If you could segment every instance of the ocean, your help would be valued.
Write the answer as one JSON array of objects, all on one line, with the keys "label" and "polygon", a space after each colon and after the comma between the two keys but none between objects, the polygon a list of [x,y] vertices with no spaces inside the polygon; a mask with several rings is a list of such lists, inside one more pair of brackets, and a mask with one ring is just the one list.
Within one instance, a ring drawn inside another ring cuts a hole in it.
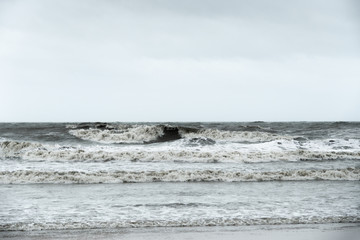
[{"label": "ocean", "polygon": [[274,225],[360,223],[360,122],[307,122],[173,123],[0,123],[0,231],[68,230],[91,229],[122,229],[156,227],[193,227]]}]

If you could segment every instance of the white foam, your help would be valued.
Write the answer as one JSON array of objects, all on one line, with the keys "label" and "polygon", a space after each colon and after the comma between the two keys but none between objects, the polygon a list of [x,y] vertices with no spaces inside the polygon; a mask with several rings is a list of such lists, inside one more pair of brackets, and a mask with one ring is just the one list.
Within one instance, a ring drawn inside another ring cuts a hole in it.
[{"label": "white foam", "polygon": [[161,150],[163,149],[147,150],[142,149],[118,150],[109,151],[105,149],[98,150],[96,149],[84,149],[74,148],[76,149],[55,150],[51,151],[40,149],[33,150],[23,153],[22,158],[29,160],[60,160],[83,161],[88,162],[121,160],[126,161],[141,161],[145,162],[158,161],[172,161],[195,162],[259,162],[282,161],[290,161],[313,160],[321,161],[326,160],[351,159],[360,159],[360,152],[336,151],[315,151],[301,150],[287,151],[253,152],[237,150],[221,150],[221,149],[197,151],[197,149],[187,149],[181,150],[175,149]]},{"label": "white foam", "polygon": [[141,143],[155,140],[159,137],[163,135],[163,127],[159,126],[140,125],[136,125],[128,128],[120,129],[115,129],[111,130],[107,129],[103,130],[97,129],[74,129],[69,131],[69,133],[75,136],[84,140],[88,140],[93,141],[104,143]]},{"label": "white foam", "polygon": [[[164,125],[142,125],[124,126],[120,125],[110,129],[98,129],[94,128],[84,129],[73,129],[69,131],[69,133],[81,139],[104,143],[140,143],[153,141],[164,134]],[[215,129],[203,129],[191,131],[187,129],[179,127],[179,134],[184,138],[209,138],[218,141],[251,142],[262,142],[280,139],[291,139],[290,137],[273,134],[265,132],[249,131],[227,131]],[[75,125],[69,125],[68,128],[75,128]]]},{"label": "white foam", "polygon": [[311,146],[307,148],[300,145],[295,141],[283,140],[252,144],[229,143],[227,144],[214,144],[202,146],[183,146],[188,144],[185,140],[159,145],[123,146],[93,146],[89,147],[83,146],[71,147],[55,145],[47,145],[38,143],[9,141],[0,142],[0,158],[10,158],[14,157],[28,160],[57,161],[71,161],[96,162],[117,161],[170,162],[178,161],[183,162],[260,162],[283,161],[295,161],[310,160],[321,161],[345,159],[355,160],[360,159],[360,148],[342,149],[335,149],[332,147],[324,147],[320,145]]},{"label": "white foam", "polygon": [[343,150],[360,149],[360,140],[358,139],[325,139],[321,140],[315,140],[307,141],[300,144],[304,148],[310,149],[329,150]]},{"label": "white foam", "polygon": [[215,129],[203,129],[196,132],[185,132],[180,130],[180,134],[184,137],[189,138],[196,138],[203,137],[212,139],[216,141],[222,141],[243,142],[262,142],[271,141],[279,139],[292,139],[286,136],[282,136],[265,132],[249,131],[227,131]]},{"label": "white foam", "polygon": [[268,172],[239,172],[219,170],[171,170],[149,171],[113,171],[109,172],[105,171],[90,172],[80,171],[42,171],[28,170],[6,171],[0,172],[0,184],[17,184],[40,183],[51,183],[55,184],[64,183],[70,184],[71,183],[91,184],[102,183],[129,183],[152,182],[238,182],[261,181],[298,181],[321,180],[335,180],[360,181],[360,168],[347,168],[345,169],[317,170],[296,170]]},{"label": "white foam", "polygon": [[295,224],[314,224],[337,223],[360,223],[360,217],[355,215],[350,215],[348,216],[336,216],[320,217],[316,216],[288,217],[289,218],[283,217],[243,218],[231,218],[221,217],[215,218],[193,219],[188,218],[168,220],[157,219],[153,220],[152,219],[142,220],[128,220],[105,222],[107,221],[91,221],[75,222],[63,221],[65,222],[23,222],[0,224],[0,231],[22,231],[45,230],[84,229],[101,229],[131,228],[158,227],[195,227],[218,226],[228,226],[263,225]]},{"label": "white foam", "polygon": [[5,157],[20,157],[23,152],[35,149],[43,149],[43,145],[39,143],[26,142],[12,141],[2,141],[4,142],[0,142],[0,156]]}]

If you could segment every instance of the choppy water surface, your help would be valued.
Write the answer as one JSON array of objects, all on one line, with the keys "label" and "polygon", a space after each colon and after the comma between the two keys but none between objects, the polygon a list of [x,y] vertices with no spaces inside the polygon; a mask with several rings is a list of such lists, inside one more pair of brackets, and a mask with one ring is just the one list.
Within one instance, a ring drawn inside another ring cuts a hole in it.
[{"label": "choppy water surface", "polygon": [[57,123],[0,123],[0,194],[3,200],[0,204],[0,230],[74,229],[167,226],[235,226],[239,225],[360,222],[360,184],[360,123],[343,122],[315,123],[275,123],[253,122],[249,123]]}]

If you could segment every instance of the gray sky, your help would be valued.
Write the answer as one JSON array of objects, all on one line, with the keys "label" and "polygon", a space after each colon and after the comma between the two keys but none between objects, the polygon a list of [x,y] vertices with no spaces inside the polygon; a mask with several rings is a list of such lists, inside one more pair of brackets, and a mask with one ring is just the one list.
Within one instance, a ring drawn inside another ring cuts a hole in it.
[{"label": "gray sky", "polygon": [[328,121],[347,120],[360,121],[360,2],[355,0],[276,0],[272,1],[262,0],[215,0],[162,0],[94,1],[0,0],[0,121],[257,121]]}]

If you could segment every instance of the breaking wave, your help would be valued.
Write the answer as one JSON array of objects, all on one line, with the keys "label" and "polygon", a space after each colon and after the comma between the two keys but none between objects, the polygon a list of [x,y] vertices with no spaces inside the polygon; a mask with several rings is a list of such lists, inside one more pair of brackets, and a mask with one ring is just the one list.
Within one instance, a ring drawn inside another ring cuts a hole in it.
[{"label": "breaking wave", "polygon": [[68,126],[70,134],[81,139],[103,143],[148,143],[161,142],[175,140],[182,138],[207,138],[216,141],[251,142],[263,142],[281,139],[292,139],[285,136],[281,136],[271,133],[254,130],[258,128],[243,128],[248,130],[246,131],[230,131],[214,129],[203,129],[165,125],[121,125],[117,126],[101,125],[86,125],[86,127],[82,126],[78,127],[73,125]]},{"label": "breaking wave", "polygon": [[104,143],[142,143],[147,142],[154,141],[164,135],[164,128],[161,126],[146,126],[140,125],[138,126],[130,127],[122,129],[91,129],[93,128],[87,129],[74,129],[69,131],[70,134],[75,136],[81,139],[86,140],[94,141]]},{"label": "breaking wave", "polygon": [[[268,146],[263,149],[257,147],[250,149],[225,148],[221,146],[213,147],[214,141],[210,139],[202,138],[195,138],[183,143],[189,147],[159,147],[153,148],[131,147],[122,148],[97,146],[92,147],[49,145],[27,142],[8,141],[0,142],[0,157],[4,159],[9,158],[17,158],[29,160],[56,161],[101,162],[114,161],[126,161],[155,162],[167,161],[172,162],[206,162],[210,163],[223,162],[260,162],[283,161],[322,161],[348,159],[351,160],[360,160],[360,151],[344,149],[330,149],[318,150],[300,149],[295,146],[291,145],[284,147],[285,143],[273,142]],[[205,146],[209,146],[200,149],[195,146]],[[277,149],[273,146],[279,146]]]},{"label": "breaking wave", "polygon": [[22,153],[26,151],[26,150],[43,149],[44,149],[43,145],[39,143],[26,142],[10,141],[2,141],[4,142],[0,142],[0,156],[7,157],[20,157]]},{"label": "breaking wave", "polygon": [[290,137],[277,135],[272,133],[255,131],[227,131],[215,129],[201,129],[195,132],[187,132],[180,130],[181,136],[188,138],[198,138],[203,137],[213,139],[217,141],[242,142],[266,142],[281,139],[293,139]]},{"label": "breaking wave", "polygon": [[42,230],[87,229],[100,229],[133,228],[156,227],[197,227],[220,226],[234,226],[257,225],[268,225],[291,224],[315,224],[338,223],[360,223],[360,217],[355,215],[351,216],[337,216],[317,217],[313,216],[293,217],[274,217],[252,218],[227,218],[223,217],[219,218],[191,219],[158,220],[127,220],[107,222],[94,221],[76,222],[70,222],[66,221],[62,222],[48,222],[44,223],[38,222],[22,222],[3,224],[0,225],[0,231],[23,231]]},{"label": "breaking wave", "polygon": [[303,150],[270,152],[252,152],[230,151],[225,151],[219,150],[215,151],[177,150],[166,150],[144,151],[143,150],[119,151],[92,150],[76,149],[51,151],[40,149],[26,152],[22,155],[24,159],[33,160],[65,160],[91,162],[101,162],[121,160],[126,161],[154,162],[161,161],[196,162],[259,162],[282,161],[307,161],[311,160],[316,161],[337,160],[344,159],[360,159],[360,152],[333,151],[331,152],[316,152]]},{"label": "breaking wave", "polygon": [[114,183],[133,183],[156,182],[237,182],[260,181],[298,181],[321,180],[335,180],[360,181],[360,168],[347,168],[345,169],[321,170],[299,170],[268,172],[236,172],[217,170],[201,170],[191,171],[185,170],[143,171],[136,172],[126,171],[116,171],[112,172],[102,171],[95,172],[73,171],[53,171],[49,172],[45,171],[22,170],[12,171],[4,171],[0,172],[0,184],[50,183],[57,184],[61,183],[72,184],[72,183],[83,184]]}]

